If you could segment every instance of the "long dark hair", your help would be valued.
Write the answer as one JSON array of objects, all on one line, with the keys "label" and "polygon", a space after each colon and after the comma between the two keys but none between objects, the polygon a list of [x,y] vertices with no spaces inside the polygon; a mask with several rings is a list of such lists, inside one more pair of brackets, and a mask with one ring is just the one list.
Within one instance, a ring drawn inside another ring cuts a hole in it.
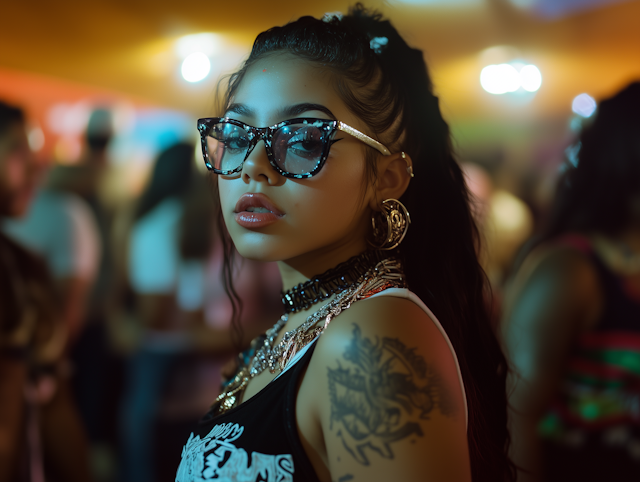
[{"label": "long dark hair", "polygon": [[[492,331],[484,302],[486,277],[477,260],[479,235],[470,211],[470,197],[461,170],[453,157],[448,126],[442,117],[421,51],[408,46],[389,21],[357,4],[345,17],[324,21],[307,16],[281,27],[275,27],[258,35],[249,58],[241,69],[230,77],[225,100],[228,104],[248,68],[265,55],[284,52],[321,65],[332,73],[336,90],[349,109],[366,123],[373,135],[395,152],[406,151],[413,161],[415,176],[401,200],[412,214],[412,225],[401,247],[407,279],[410,287],[433,311],[444,327],[458,355],[469,406],[468,441],[474,480],[513,480],[514,472],[507,455],[508,440],[505,384],[506,362]],[[374,162],[377,155],[370,148],[367,152],[367,169],[370,181],[375,182]]]},{"label": "long dark hair", "polygon": [[187,192],[191,182],[193,173],[195,148],[193,144],[182,142],[170,147],[161,152],[156,161],[149,181],[138,202],[135,212],[135,219],[138,220],[166,199],[173,197],[183,197]]},{"label": "long dark hair", "polygon": [[541,234],[531,245],[536,245],[570,232],[616,235],[627,226],[631,217],[632,201],[636,197],[640,202],[640,82],[634,82],[612,97],[601,102],[594,120],[584,128],[575,147],[573,158],[567,164],[567,168],[559,180],[554,200],[550,209],[547,223]]}]

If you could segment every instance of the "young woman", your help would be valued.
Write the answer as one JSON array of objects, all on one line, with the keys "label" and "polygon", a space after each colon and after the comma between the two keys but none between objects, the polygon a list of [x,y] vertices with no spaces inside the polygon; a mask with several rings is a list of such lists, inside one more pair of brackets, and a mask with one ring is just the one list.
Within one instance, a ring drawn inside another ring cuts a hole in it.
[{"label": "young woman", "polygon": [[510,480],[510,467],[505,451],[507,444],[504,358],[491,331],[483,305],[484,276],[476,259],[477,232],[469,210],[469,200],[461,171],[452,156],[448,128],[439,111],[421,52],[409,47],[389,22],[357,5],[347,16],[327,15],[321,20],[309,17],[260,33],[244,66],[230,78],[221,117],[198,120],[206,165],[217,174],[222,215],[235,249],[246,258],[278,262],[282,276],[284,316],[244,354],[239,370],[185,445],[176,480],[318,480],[322,481],[427,480]]},{"label": "young woman", "polygon": [[503,327],[505,344],[514,366],[514,380],[511,397],[514,461],[523,468],[522,481],[564,481],[637,480],[640,473],[640,437],[638,403],[640,355],[640,135],[640,82],[636,82],[600,104],[594,120],[581,133],[576,159],[561,178],[551,210],[548,226],[531,245],[507,292]]}]

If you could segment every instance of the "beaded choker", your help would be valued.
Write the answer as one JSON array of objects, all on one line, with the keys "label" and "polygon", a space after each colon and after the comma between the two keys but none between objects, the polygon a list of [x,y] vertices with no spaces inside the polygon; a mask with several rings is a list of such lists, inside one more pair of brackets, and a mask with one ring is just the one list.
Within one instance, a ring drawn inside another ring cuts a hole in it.
[{"label": "beaded choker", "polygon": [[353,257],[320,275],[313,276],[308,281],[301,283],[287,291],[282,293],[281,297],[285,313],[297,312],[308,308],[312,305],[329,297],[334,293],[342,291],[351,286],[371,268],[387,257],[393,257],[393,253],[378,251],[366,251],[361,254]]}]

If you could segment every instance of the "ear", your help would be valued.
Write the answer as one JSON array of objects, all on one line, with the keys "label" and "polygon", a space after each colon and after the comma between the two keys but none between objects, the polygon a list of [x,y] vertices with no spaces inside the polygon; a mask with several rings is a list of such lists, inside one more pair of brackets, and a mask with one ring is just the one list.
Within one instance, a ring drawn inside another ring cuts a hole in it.
[{"label": "ear", "polygon": [[412,172],[412,161],[408,154],[401,152],[385,156],[381,156],[378,161],[377,166],[377,181],[374,194],[370,201],[370,208],[378,212],[383,201],[387,199],[399,199],[405,192],[413,175]]}]

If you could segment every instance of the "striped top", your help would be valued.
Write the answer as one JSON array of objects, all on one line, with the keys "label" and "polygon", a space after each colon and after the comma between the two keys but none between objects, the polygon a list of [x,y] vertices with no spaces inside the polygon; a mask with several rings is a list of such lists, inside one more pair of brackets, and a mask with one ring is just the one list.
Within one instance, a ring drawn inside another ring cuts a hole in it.
[{"label": "striped top", "polygon": [[[594,328],[577,339],[566,366],[560,391],[539,427],[541,433],[545,438],[576,445],[587,436],[594,436],[622,426],[638,431],[640,427],[640,293],[634,292],[624,279],[609,269],[595,252],[586,238],[571,235],[560,240],[563,244],[568,244],[588,255],[597,272],[602,289],[604,302],[602,314]],[[586,436],[574,436],[581,433]]]}]

